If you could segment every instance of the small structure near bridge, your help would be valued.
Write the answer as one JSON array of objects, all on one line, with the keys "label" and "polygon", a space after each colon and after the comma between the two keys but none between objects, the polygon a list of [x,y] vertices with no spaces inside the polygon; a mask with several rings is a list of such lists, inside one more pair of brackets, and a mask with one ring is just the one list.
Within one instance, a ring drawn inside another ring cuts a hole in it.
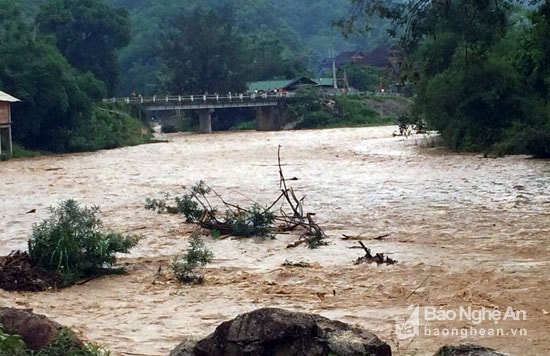
[{"label": "small structure near bridge", "polygon": [[11,129],[11,103],[15,102],[19,102],[20,100],[0,90],[0,158],[5,154],[9,154],[10,157],[13,156],[12,134]]}]

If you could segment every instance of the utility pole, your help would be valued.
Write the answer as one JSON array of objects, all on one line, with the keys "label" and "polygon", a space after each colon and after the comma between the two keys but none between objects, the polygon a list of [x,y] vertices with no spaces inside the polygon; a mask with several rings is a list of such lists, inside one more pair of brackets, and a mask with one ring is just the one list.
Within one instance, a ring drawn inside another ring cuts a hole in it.
[{"label": "utility pole", "polygon": [[336,73],[335,56],[335,52],[333,48],[331,50],[332,64],[333,82],[333,86],[335,90],[338,89],[337,82]]}]

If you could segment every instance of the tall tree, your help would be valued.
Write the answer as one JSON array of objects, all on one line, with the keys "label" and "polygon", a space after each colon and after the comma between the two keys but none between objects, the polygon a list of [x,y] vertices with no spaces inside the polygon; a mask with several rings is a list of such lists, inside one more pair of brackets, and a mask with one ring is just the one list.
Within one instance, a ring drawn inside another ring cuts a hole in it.
[{"label": "tall tree", "polygon": [[18,98],[22,101],[13,105],[13,127],[14,141],[30,149],[60,152],[91,150],[121,146],[140,142],[140,124],[137,120],[126,117],[118,117],[108,111],[98,109],[95,102],[105,97],[106,91],[105,84],[89,72],[84,73],[72,67],[51,40],[37,34],[34,24],[19,0],[0,0],[0,87]]},{"label": "tall tree", "polygon": [[37,21],[40,31],[49,34],[53,34],[58,48],[72,66],[84,72],[89,71],[106,84],[109,94],[113,93],[118,81],[118,74],[117,51],[128,44],[130,40],[130,26],[127,9],[121,8],[113,8],[107,5],[101,0],[51,0],[42,7],[37,17]]},{"label": "tall tree", "polygon": [[546,2],[539,7],[537,11],[533,12],[531,17],[533,24],[528,33],[527,37],[523,39],[524,46],[524,50],[519,56],[520,58],[519,63],[522,73],[537,92],[545,99],[549,99],[550,95],[550,3]]},{"label": "tall tree", "polygon": [[249,57],[243,36],[235,30],[230,11],[223,14],[213,10],[205,11],[200,7],[189,12],[183,11],[174,18],[161,42],[160,52],[166,68],[166,89],[173,93],[189,93],[243,91],[246,87],[247,78],[246,65]]},{"label": "tall tree", "polygon": [[249,48],[249,59],[246,61],[250,78],[255,81],[262,80],[271,80],[277,78],[289,79],[290,78],[295,78],[306,72],[306,64],[303,58],[297,56],[297,54],[290,51],[275,34],[267,29],[257,34],[248,36],[247,41]]},{"label": "tall tree", "polygon": [[352,31],[359,22],[363,30],[368,30],[368,20],[370,16],[380,16],[391,20],[394,26],[394,34],[400,37],[408,62],[413,64],[416,93],[415,102],[415,113],[440,132],[446,144],[456,150],[481,150],[494,149],[510,135],[510,130],[518,123],[527,128],[526,118],[528,109],[527,101],[524,97],[527,88],[510,56],[497,55],[496,50],[510,29],[508,19],[510,11],[519,11],[513,8],[514,3],[519,4],[535,3],[540,1],[502,0],[410,0],[400,2],[388,0],[367,1],[363,0],[351,0],[352,12],[349,17],[339,22],[345,31]]},{"label": "tall tree", "polygon": [[0,19],[9,16],[9,20],[0,22],[0,80],[3,88],[23,101],[14,106],[14,139],[29,148],[57,151],[66,150],[66,132],[81,119],[91,116],[93,105],[92,98],[104,96],[104,87],[100,82],[73,69],[55,46],[41,38],[36,38],[32,29],[14,1],[2,0],[0,8]]},{"label": "tall tree", "polygon": [[[419,41],[427,35],[434,35],[441,21],[451,20],[452,8],[458,6],[463,8],[463,18],[454,20],[462,20],[466,23],[474,19],[469,15],[479,15],[481,10],[491,8],[500,12],[514,4],[537,4],[545,0],[472,0],[468,1],[458,0],[349,0],[350,6],[348,13],[336,22],[346,35],[356,32],[367,33],[373,30],[372,26],[378,18],[388,19],[392,25],[389,30],[390,34],[401,39],[403,48],[410,51],[414,50]],[[488,12],[483,13],[491,23],[498,19]],[[465,34],[471,38],[480,34],[472,27],[473,32]]]}]

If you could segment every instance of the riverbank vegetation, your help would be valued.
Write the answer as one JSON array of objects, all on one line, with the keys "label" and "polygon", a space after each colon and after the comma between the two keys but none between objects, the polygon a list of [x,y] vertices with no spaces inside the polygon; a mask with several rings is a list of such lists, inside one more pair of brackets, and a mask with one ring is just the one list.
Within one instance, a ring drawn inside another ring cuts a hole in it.
[{"label": "riverbank vegetation", "polygon": [[[444,145],[455,151],[491,151],[498,154],[528,153],[541,158],[550,155],[549,65],[548,40],[550,32],[548,3],[538,0],[461,0],[438,2],[424,0],[390,1],[342,0],[308,2],[255,0],[234,2],[226,0],[190,1],[184,5],[176,1],[148,2],[120,0],[69,1],[65,0],[0,0],[0,88],[22,101],[13,105],[13,138],[18,145],[37,152],[76,152],[138,144],[150,140],[148,118],[145,113],[102,107],[101,99],[111,96],[243,92],[249,82],[301,77],[318,78],[331,76],[331,58],[339,53],[375,50],[381,44],[392,46],[392,67],[379,71],[370,66],[339,63],[336,78],[363,92],[374,92],[376,88],[406,88],[407,94],[413,94],[414,106],[406,117],[440,132]],[[290,119],[300,128],[371,125],[386,122],[383,114],[378,117],[365,101],[350,95],[330,99],[314,98],[307,103],[307,97],[290,104]],[[251,115],[220,113],[219,130],[250,127]]]},{"label": "riverbank vegetation", "polygon": [[[352,94],[347,95],[331,96],[319,95],[317,92],[305,90],[296,97],[290,100],[288,107],[288,119],[291,123],[293,128],[300,129],[368,126],[383,125],[392,125],[397,122],[399,115],[403,114],[412,102],[407,98],[383,96]],[[376,110],[377,107],[386,107],[387,110]]]},{"label": "riverbank vegetation", "polygon": [[450,149],[458,151],[483,151],[504,154],[528,153],[538,157],[550,157],[550,110],[548,104],[550,97],[549,41],[550,35],[550,3],[540,1],[489,1],[469,0],[438,2],[410,0],[399,3],[355,1],[357,11],[339,23],[345,31],[366,30],[360,23],[370,15],[383,17],[392,22],[404,53],[402,80],[414,84],[415,92],[414,107],[409,116],[411,120],[424,122],[441,133],[442,141]]},{"label": "riverbank vegetation", "polygon": [[[117,147],[145,142],[147,138],[142,129],[145,124],[132,117],[102,110],[100,100],[114,91],[118,74],[116,52],[128,43],[130,34],[127,12],[119,9],[113,9],[99,1],[85,2],[50,1],[28,7],[18,1],[2,0],[0,6],[0,88],[22,101],[12,105],[13,139],[17,144],[31,150],[42,152],[72,152]],[[15,150],[16,155],[22,151]]]}]

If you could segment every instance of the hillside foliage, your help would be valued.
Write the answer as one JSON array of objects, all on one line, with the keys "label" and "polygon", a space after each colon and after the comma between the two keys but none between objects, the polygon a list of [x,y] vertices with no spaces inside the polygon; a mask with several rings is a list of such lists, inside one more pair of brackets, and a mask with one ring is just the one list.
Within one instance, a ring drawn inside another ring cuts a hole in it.
[{"label": "hillside foliage", "polygon": [[[540,157],[548,156],[550,135],[549,84],[549,3],[538,0],[451,0],[445,1],[411,0],[396,1],[340,0],[305,1],[229,0],[154,1],[134,0],[0,0],[0,88],[23,101],[12,106],[17,121],[13,126],[14,141],[25,148],[57,152],[68,152],[116,147],[146,141],[148,136],[142,134],[147,116],[139,114],[144,123],[127,115],[101,107],[100,100],[106,96],[151,95],[241,91],[252,81],[326,76],[326,60],[329,54],[349,50],[369,51],[382,43],[399,44],[403,55],[399,79],[393,84],[414,88],[415,105],[409,116],[416,122],[424,122],[441,133],[444,142],[451,150],[494,151],[498,153],[530,153]],[[348,67],[337,76],[347,76],[351,84],[362,90],[370,90],[384,79],[379,72],[366,68]],[[333,123],[325,111],[307,115],[315,128],[324,122]],[[356,114],[363,109],[354,107]]]},{"label": "hillside foliage", "polygon": [[53,152],[69,152],[117,147],[144,142],[147,138],[142,135],[142,124],[137,120],[113,112],[101,111],[100,100],[113,91],[116,85],[118,69],[117,50],[128,43],[130,32],[127,11],[109,7],[99,0],[74,1],[70,0],[41,1],[30,4],[14,0],[0,0],[0,88],[22,101],[12,105],[13,140],[28,149]]},{"label": "hillside foliage", "polygon": [[492,151],[497,154],[528,153],[538,157],[550,157],[550,74],[549,67],[550,3],[541,1],[501,0],[497,1],[461,0],[438,2],[422,0],[410,0],[397,3],[389,1],[371,2],[363,0],[353,0],[356,11],[340,24],[345,31],[364,30],[362,21],[371,16],[379,16],[390,20],[394,28],[399,29],[395,34],[400,40],[405,56],[402,79],[414,83],[416,96],[412,119],[417,122],[422,121],[441,133],[444,142],[449,148],[459,151]]}]

